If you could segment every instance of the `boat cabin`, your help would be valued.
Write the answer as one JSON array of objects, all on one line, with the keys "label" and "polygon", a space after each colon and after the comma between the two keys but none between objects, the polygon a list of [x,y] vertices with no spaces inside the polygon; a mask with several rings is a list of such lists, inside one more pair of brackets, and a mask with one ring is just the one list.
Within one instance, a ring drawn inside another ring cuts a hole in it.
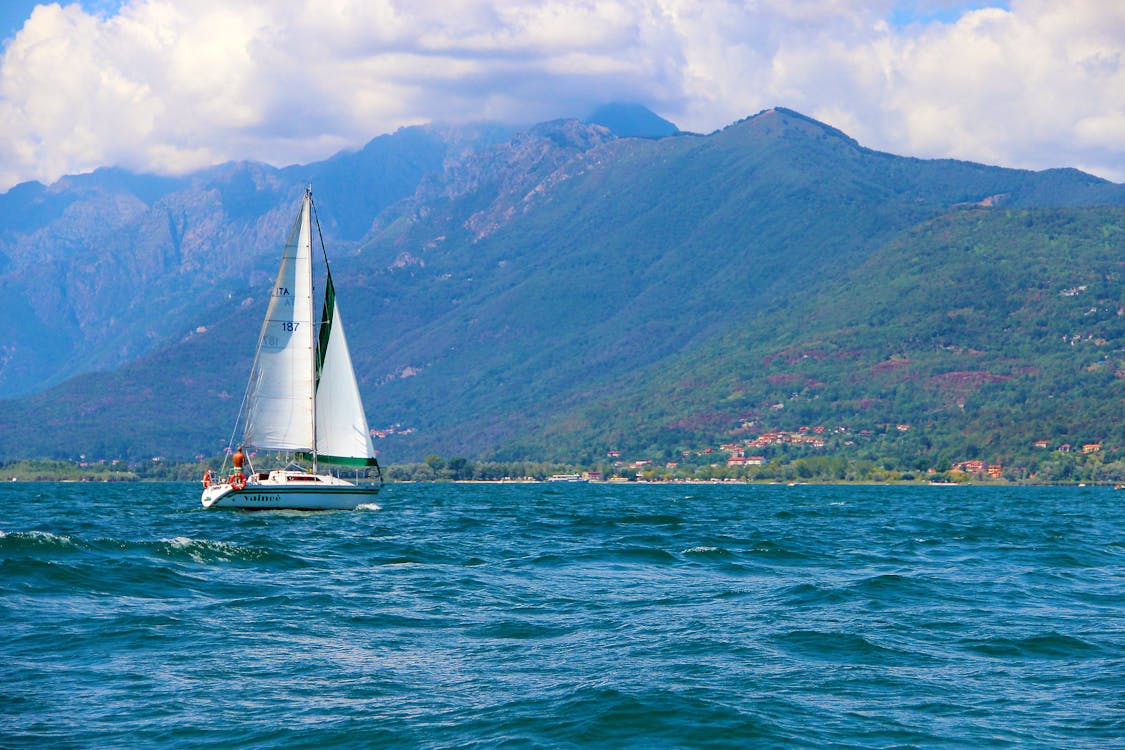
[{"label": "boat cabin", "polygon": [[313,484],[328,485],[345,485],[349,483],[334,476],[325,474],[313,474],[305,471],[289,469],[279,469],[266,472],[257,472],[249,477],[250,483],[261,485],[309,485]]}]

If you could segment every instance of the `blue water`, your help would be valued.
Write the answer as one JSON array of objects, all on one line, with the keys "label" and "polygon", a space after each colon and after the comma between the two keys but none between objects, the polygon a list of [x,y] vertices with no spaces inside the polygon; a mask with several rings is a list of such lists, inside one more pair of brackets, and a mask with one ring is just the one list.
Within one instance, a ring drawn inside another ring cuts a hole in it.
[{"label": "blue water", "polygon": [[203,511],[196,484],[15,484],[0,486],[0,747],[446,748],[713,747],[1123,747],[1125,731],[1125,494],[1105,488],[519,485],[389,485],[376,508],[326,513]]}]

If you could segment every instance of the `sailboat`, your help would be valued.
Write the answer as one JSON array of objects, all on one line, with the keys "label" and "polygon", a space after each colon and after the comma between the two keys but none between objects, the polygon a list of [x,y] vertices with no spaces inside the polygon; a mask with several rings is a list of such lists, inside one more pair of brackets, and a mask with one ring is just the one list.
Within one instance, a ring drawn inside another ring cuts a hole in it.
[{"label": "sailboat", "polygon": [[[311,188],[307,188],[286,244],[261,331],[243,405],[236,425],[243,424],[242,443],[232,457],[233,467],[229,475],[207,471],[203,480],[202,504],[206,508],[325,510],[350,509],[372,501],[380,490],[382,478],[362,404],[316,214]],[[315,227],[327,271],[324,300],[318,328],[313,311],[313,231]],[[357,484],[319,470],[320,463],[374,468],[380,484]],[[296,463],[265,471],[255,471],[242,449],[285,454],[312,466],[308,468]]]}]

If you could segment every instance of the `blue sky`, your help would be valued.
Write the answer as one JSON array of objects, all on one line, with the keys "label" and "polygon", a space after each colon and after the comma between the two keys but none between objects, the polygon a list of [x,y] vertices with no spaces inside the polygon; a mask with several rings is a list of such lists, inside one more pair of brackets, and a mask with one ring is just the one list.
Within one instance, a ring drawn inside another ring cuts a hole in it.
[{"label": "blue sky", "polygon": [[773,105],[789,107],[837,127],[871,148],[920,157],[949,157],[1030,169],[1070,166],[1125,182],[1125,3],[1096,0],[996,0],[992,3],[943,0],[459,0],[95,0],[40,6],[26,0],[0,2],[0,27],[5,39],[0,65],[0,190],[25,180],[49,181],[105,165],[159,173],[180,173],[232,159],[254,159],[281,165],[321,159],[408,124],[490,120],[519,124],[586,113],[611,100],[640,102],[685,129],[706,133]]},{"label": "blue sky", "polygon": [[994,2],[959,2],[955,0],[948,2],[928,2],[924,0],[901,0],[894,4],[888,18],[892,25],[901,28],[919,24],[927,24],[935,22],[949,24],[954,23],[968,11],[991,7],[1010,10],[1009,0],[998,0]]},{"label": "blue sky", "polygon": [[[0,32],[5,40],[12,37],[23,25],[37,5],[46,4],[43,0],[1,0],[0,5]],[[112,14],[117,12],[123,4],[125,0],[81,0],[80,4],[90,13],[103,16]],[[66,5],[68,0],[61,0],[60,4]]]}]

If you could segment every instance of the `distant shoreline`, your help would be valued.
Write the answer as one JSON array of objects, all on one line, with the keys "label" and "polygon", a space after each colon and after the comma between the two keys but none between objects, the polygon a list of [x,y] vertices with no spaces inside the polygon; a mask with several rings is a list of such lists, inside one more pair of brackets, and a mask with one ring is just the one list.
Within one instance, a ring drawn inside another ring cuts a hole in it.
[{"label": "distant shoreline", "polygon": [[[1113,481],[1093,482],[1060,482],[1048,483],[1026,482],[1012,482],[1003,480],[952,482],[906,480],[871,481],[848,480],[787,482],[781,481],[731,479],[682,479],[663,481],[621,481],[599,480],[557,481],[532,479],[506,479],[502,480],[387,480],[384,485],[447,484],[488,485],[530,485],[565,486],[579,484],[610,486],[777,486],[791,487],[812,486],[888,486],[981,487],[1063,487],[1084,488],[1107,487],[1113,489],[1122,489],[1121,484]],[[25,478],[7,477],[0,484],[73,484],[116,483],[152,484],[163,483],[186,484],[198,484],[197,480],[143,477],[121,478],[71,478],[51,477]],[[362,482],[359,484],[374,484],[374,482]]]}]

